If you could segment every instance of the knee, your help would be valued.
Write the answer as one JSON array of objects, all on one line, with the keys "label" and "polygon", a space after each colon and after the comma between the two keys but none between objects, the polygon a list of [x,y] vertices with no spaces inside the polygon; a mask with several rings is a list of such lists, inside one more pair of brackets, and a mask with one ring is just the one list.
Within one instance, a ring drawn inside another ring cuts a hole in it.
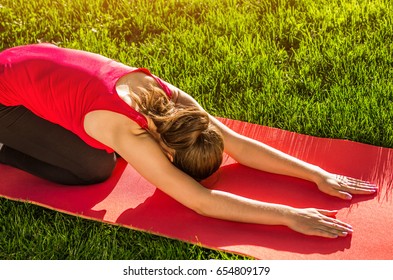
[{"label": "knee", "polygon": [[105,181],[110,178],[116,165],[116,156],[113,154],[108,154],[108,156],[103,157],[99,159],[94,160],[87,163],[83,166],[82,171],[79,176],[81,179],[83,185],[96,184],[101,183]]}]

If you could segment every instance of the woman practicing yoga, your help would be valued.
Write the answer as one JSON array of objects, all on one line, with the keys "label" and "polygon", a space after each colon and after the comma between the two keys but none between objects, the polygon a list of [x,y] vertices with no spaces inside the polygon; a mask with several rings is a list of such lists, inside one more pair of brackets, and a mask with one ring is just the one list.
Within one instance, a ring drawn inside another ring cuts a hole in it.
[{"label": "woman practicing yoga", "polygon": [[311,208],[303,209],[251,200],[225,192],[205,188],[197,182],[213,174],[220,166],[224,151],[241,164],[264,171],[297,177],[314,182],[322,192],[345,199],[351,199],[351,194],[373,194],[378,190],[375,185],[359,180],[333,174],[274,149],[266,145],[235,133],[204,111],[194,99],[184,92],[153,75],[146,69],[130,67],[97,54],[57,47],[50,44],[38,44],[11,48],[0,53],[0,139],[1,145],[0,162],[13,166],[54,182],[71,185],[93,184],[107,180],[115,165],[116,155],[120,155],[151,183],[184,205],[203,215],[233,221],[271,225],[284,225],[301,233],[332,238],[352,233],[351,226],[334,218],[336,212]]}]

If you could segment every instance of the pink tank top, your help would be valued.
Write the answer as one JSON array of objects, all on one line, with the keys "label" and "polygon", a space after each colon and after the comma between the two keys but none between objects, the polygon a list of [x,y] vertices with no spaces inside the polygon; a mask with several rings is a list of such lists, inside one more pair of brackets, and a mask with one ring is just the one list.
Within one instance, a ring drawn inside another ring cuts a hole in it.
[{"label": "pink tank top", "polygon": [[165,82],[150,73],[147,69],[141,68],[135,69],[100,55],[84,51],[62,48],[49,44],[36,44],[16,47],[0,52],[0,103],[6,106],[15,106],[22,105],[37,115],[49,121],[57,124],[73,132],[89,145],[95,148],[103,149],[110,153],[114,150],[91,137],[85,132],[83,124],[85,115],[93,110],[108,110],[122,114],[130,118],[143,128],[147,130],[147,122],[146,118],[123,101],[117,94],[115,86],[119,78],[134,71],[140,71],[155,78],[170,99],[172,94]]}]

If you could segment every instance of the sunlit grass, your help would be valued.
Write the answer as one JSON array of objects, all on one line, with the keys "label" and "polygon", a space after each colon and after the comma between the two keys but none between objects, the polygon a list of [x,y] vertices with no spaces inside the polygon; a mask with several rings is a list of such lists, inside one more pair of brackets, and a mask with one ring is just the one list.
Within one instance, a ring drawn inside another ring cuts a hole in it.
[{"label": "sunlit grass", "polygon": [[[0,50],[17,45],[40,42],[52,42],[61,46],[87,50],[108,56],[130,65],[149,68],[152,72],[193,95],[208,111],[215,115],[271,126],[316,136],[341,138],[393,148],[392,118],[393,114],[392,56],[393,36],[391,31],[393,14],[390,1],[385,0],[259,0],[242,1],[230,0],[158,0],[154,1],[96,0],[0,0]],[[29,205],[2,200],[0,202],[0,258],[11,259],[31,258],[50,259],[203,259],[238,257],[159,237],[72,217]]]}]

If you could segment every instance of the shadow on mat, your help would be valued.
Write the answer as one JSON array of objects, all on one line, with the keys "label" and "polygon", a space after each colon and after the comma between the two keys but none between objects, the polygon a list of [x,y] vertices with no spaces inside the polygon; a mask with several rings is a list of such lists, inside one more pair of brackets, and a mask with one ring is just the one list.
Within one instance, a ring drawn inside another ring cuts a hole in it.
[{"label": "shadow on mat", "polygon": [[[229,249],[233,246],[242,246],[261,247],[302,254],[328,254],[349,249],[351,245],[351,235],[345,238],[329,239],[318,237],[312,237],[297,233],[283,226],[269,226],[231,222],[203,217],[184,207],[157,189],[154,194],[136,208],[127,210],[117,219],[117,223],[123,224],[128,223],[134,228],[145,230],[152,233],[199,244],[206,247],[213,248]],[[254,199],[272,203],[278,203],[303,208],[312,207],[333,210],[337,210],[350,207],[352,203],[321,193],[314,184],[306,181],[289,177],[271,174],[259,171],[236,164],[232,164],[221,168],[217,174],[203,183],[206,187],[223,190]],[[372,195],[356,199],[357,202],[372,199]]]},{"label": "shadow on mat", "polygon": [[[153,188],[148,192],[144,193],[132,204],[125,193],[119,192],[118,187],[122,188],[129,185],[130,180],[127,176],[130,171],[126,170],[126,162],[120,162],[116,168],[114,174],[107,182],[92,186],[76,187],[58,186],[9,167],[1,166],[2,175],[7,174],[11,185],[7,187],[3,183],[0,189],[3,196],[13,199],[26,201],[59,211],[91,219],[118,224],[122,226],[152,233],[171,238],[199,244],[205,247],[234,251],[236,247],[249,247],[242,252],[247,254],[247,250],[259,250],[260,247],[278,251],[305,254],[304,259],[310,254],[328,254],[349,249],[351,245],[351,237],[332,239],[306,236],[295,232],[283,226],[267,226],[224,221],[201,216],[181,205],[157,189]],[[230,164],[221,168],[219,172],[204,183],[206,187],[223,190],[247,197],[267,202],[284,204],[296,207],[311,207],[334,210],[349,209],[355,204],[374,198],[376,196],[358,196],[350,202],[344,201],[321,193],[313,183],[290,177],[276,175],[259,171],[236,164]],[[140,181],[135,184],[138,188],[144,189],[147,185]]]}]

